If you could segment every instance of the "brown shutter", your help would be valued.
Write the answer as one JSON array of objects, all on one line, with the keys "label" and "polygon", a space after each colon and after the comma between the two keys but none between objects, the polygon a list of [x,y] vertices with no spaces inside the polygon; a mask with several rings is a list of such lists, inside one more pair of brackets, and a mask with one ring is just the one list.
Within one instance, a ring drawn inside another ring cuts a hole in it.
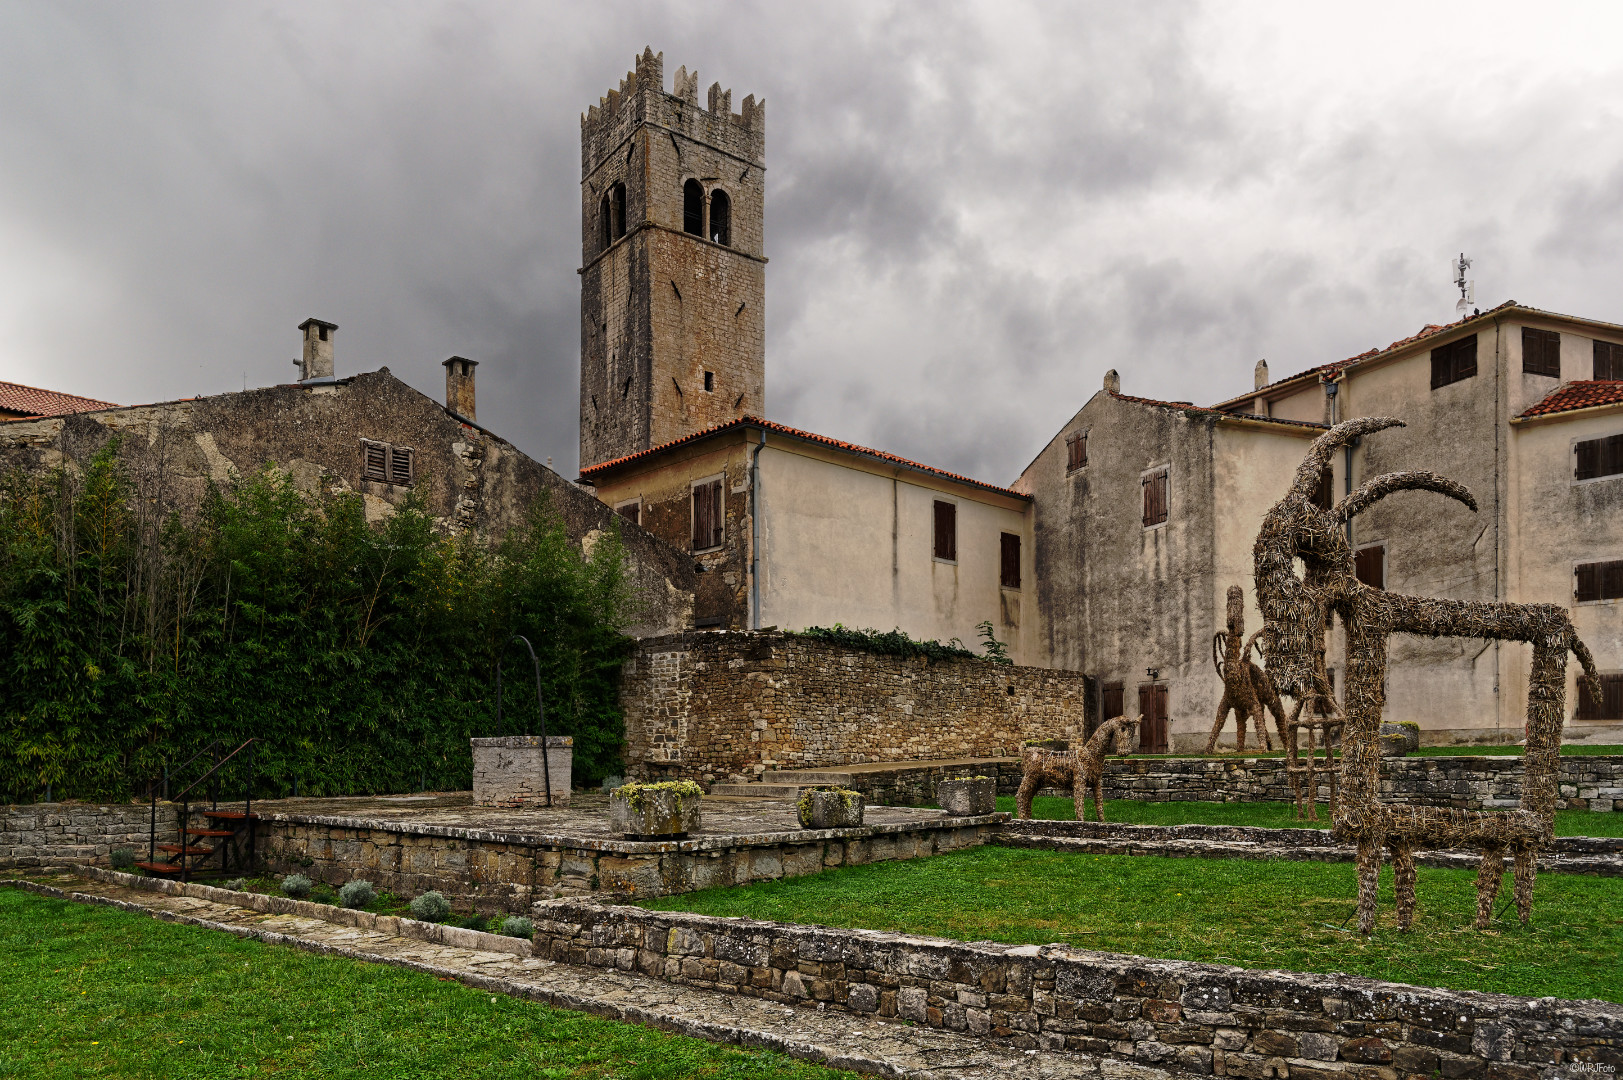
[{"label": "brown shutter", "polygon": [[1623,561],[1610,561],[1599,564],[1599,599],[1618,599],[1623,598]]},{"label": "brown shutter", "polygon": [[1596,380],[1623,380],[1623,346],[1598,340],[1593,343],[1593,368],[1592,377]]},{"label": "brown shutter", "polygon": [[1435,389],[1441,386],[1475,376],[1477,372],[1476,353],[1477,341],[1476,334],[1434,349],[1431,354],[1432,366],[1431,387]]},{"label": "brown shutter", "polygon": [[701,550],[720,546],[723,541],[721,505],[721,481],[713,481],[693,487],[693,519],[692,550]]},{"label": "brown shutter", "polygon": [[398,485],[410,485],[412,477],[412,449],[404,447],[391,446],[389,457],[389,482]]},{"label": "brown shutter", "polygon": [[1579,564],[1575,570],[1576,583],[1575,588],[1575,599],[1579,602],[1600,600],[1600,563]]},{"label": "brown shutter", "polygon": [[1138,689],[1139,698],[1140,732],[1140,741],[1139,752],[1150,753],[1153,745],[1154,711],[1153,686],[1141,685]]},{"label": "brown shutter", "polygon": [[1358,550],[1355,554],[1355,576],[1359,582],[1376,589],[1385,589],[1384,546],[1377,545]]},{"label": "brown shutter", "polygon": [[1120,683],[1108,683],[1102,687],[1101,720],[1106,721],[1124,715],[1124,686]]},{"label": "brown shutter", "polygon": [[934,532],[933,553],[935,558],[956,562],[956,505],[950,502],[936,501],[934,505]]},{"label": "brown shutter", "polygon": [[620,516],[630,521],[634,524],[640,524],[640,503],[633,502],[624,505],[618,508],[615,512]]},{"label": "brown shutter", "polygon": [[1436,389],[1450,383],[1450,354],[1448,349],[1445,347],[1434,349],[1431,354],[1431,389]]},{"label": "brown shutter", "polygon": [[1454,343],[1453,347],[1454,351],[1453,369],[1455,381],[1475,376],[1477,372],[1477,336],[1473,335]]},{"label": "brown shutter", "polygon": [[1165,522],[1168,517],[1168,472],[1162,471],[1145,478],[1142,482],[1144,493],[1144,505],[1143,524],[1147,527]]},{"label": "brown shutter", "polygon": [[1522,335],[1523,371],[1527,373],[1560,378],[1560,334],[1553,331],[1524,327]]},{"label": "brown shutter", "polygon": [[1332,508],[1334,495],[1333,484],[1333,471],[1327,466],[1321,473],[1320,482],[1313,498],[1313,504],[1323,510],[1328,510]]},{"label": "brown shutter", "polygon": [[1020,564],[1021,540],[1019,534],[1001,533],[1001,585],[1006,588],[1019,589],[1021,584],[1021,568]]},{"label": "brown shutter", "polygon": [[1623,473],[1623,434],[1608,437],[1602,441],[1603,445],[1599,457],[1599,475],[1605,476]]},{"label": "brown shutter", "polygon": [[1581,684],[1576,695],[1577,699],[1576,719],[1595,720],[1608,720],[1623,719],[1623,674],[1603,674],[1598,677],[1601,693],[1601,703],[1597,706]]},{"label": "brown shutter", "polygon": [[1087,441],[1088,437],[1086,433],[1081,433],[1078,438],[1078,467],[1087,465]]},{"label": "brown shutter", "polygon": [[1581,480],[1601,476],[1601,462],[1602,440],[1588,440],[1579,442],[1575,445],[1576,461],[1575,478]]}]

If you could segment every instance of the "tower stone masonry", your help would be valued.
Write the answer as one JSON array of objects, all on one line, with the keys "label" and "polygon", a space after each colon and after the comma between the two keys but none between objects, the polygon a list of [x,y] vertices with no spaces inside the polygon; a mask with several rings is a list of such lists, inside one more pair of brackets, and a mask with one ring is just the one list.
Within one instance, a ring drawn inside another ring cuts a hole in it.
[{"label": "tower stone masonry", "polygon": [[714,424],[764,412],[764,103],[746,96],[740,113],[731,112],[731,91],[712,84],[701,107],[697,73],[678,68],[671,93],[664,90],[663,57],[646,49],[623,81],[582,117],[582,235],[580,464],[583,468],[648,448]]}]

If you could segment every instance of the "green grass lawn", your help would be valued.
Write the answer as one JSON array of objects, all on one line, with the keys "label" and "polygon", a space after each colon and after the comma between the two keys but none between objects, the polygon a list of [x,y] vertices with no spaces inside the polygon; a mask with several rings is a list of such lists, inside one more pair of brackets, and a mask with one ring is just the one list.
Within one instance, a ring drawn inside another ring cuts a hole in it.
[{"label": "green grass lawn", "polygon": [[[1318,808],[1318,820],[1296,820],[1292,804],[1283,802],[1225,803],[1188,801],[1168,802],[1149,802],[1134,800],[1106,800],[1105,816],[1108,823],[1151,825],[1193,824],[1328,829],[1330,825],[1327,805],[1321,803]],[[1556,812],[1555,833],[1560,836],[1623,837],[1623,814],[1564,809]],[[1032,802],[1034,819],[1074,820],[1073,801],[1067,798],[1037,796]],[[997,810],[1014,813],[1016,806],[1014,796],[999,796]],[[1088,818],[1094,818],[1091,800],[1087,807]]]},{"label": "green grass lawn", "polygon": [[[1383,872],[1380,923],[1369,939],[1345,931],[1355,910],[1356,882],[1352,865],[1070,854],[986,846],[920,860],[885,862],[735,888],[711,890],[645,902],[649,908],[1025,944],[1064,942],[1083,949],[1309,972],[1338,971],[1417,984],[1538,996],[1623,1000],[1623,891],[1613,879],[1547,873],[1538,880],[1533,923],[1524,930],[1511,913],[1484,934],[1471,929],[1475,911],[1474,871],[1419,869],[1416,929],[1406,934],[1393,930],[1389,867]],[[1509,899],[1511,884],[1507,875],[1500,902]]]},{"label": "green grass lawn", "polygon": [[217,1078],[226,1077],[416,1078],[432,1077],[654,1080],[697,1077],[709,1080],[854,1080],[855,1074],[802,1063],[772,1052],[728,1047],[490,994],[426,974],[297,951],[120,911],[0,889],[0,1077],[56,1078],[107,1077]]}]

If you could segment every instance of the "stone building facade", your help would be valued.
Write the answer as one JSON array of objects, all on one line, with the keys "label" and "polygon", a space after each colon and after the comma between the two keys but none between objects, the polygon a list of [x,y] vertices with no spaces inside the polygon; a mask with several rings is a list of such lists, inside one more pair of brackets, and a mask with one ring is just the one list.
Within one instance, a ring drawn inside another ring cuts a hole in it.
[{"label": "stone building facade", "polygon": [[764,106],[750,95],[733,114],[730,91],[713,84],[701,107],[697,74],[678,69],[672,92],[664,90],[663,56],[646,49],[627,78],[581,118],[582,200],[580,463],[585,467],[649,448],[714,423],[764,411]]}]

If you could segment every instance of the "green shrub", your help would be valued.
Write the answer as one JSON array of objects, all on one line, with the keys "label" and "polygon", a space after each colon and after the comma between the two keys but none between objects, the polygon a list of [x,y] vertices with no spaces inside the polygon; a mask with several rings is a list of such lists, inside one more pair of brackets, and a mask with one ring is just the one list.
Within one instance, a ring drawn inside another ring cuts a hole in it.
[{"label": "green shrub", "polygon": [[933,640],[915,640],[899,628],[883,633],[873,629],[853,630],[837,623],[833,628],[809,627],[790,635],[815,639],[842,647],[884,655],[893,655],[905,658],[921,658],[931,662],[977,658],[976,654],[967,649],[955,638],[946,644]]},{"label": "green shrub", "polygon": [[109,855],[109,863],[113,869],[123,872],[127,872],[135,868],[136,854],[133,849],[127,847],[113,848]]},{"label": "green shrub", "polygon": [[347,883],[339,889],[338,895],[343,907],[360,909],[369,906],[376,898],[376,891],[368,881],[356,879]]},{"label": "green shrub", "polygon": [[517,916],[509,916],[501,923],[501,931],[503,935],[527,939],[533,938],[534,930],[533,922],[529,918]]},{"label": "green shrub", "polygon": [[481,932],[487,931],[489,919],[486,915],[475,912],[461,920],[461,926],[466,929]]},{"label": "green shrub", "polygon": [[332,905],[336,897],[336,892],[331,885],[321,882],[317,882],[312,889],[309,898],[311,902],[323,904]]},{"label": "green shrub", "polygon": [[281,888],[284,895],[296,900],[303,900],[310,897],[313,887],[313,883],[309,877],[299,874],[290,874],[282,879]]},{"label": "green shrub", "polygon": [[443,894],[437,891],[428,891],[412,899],[409,905],[413,918],[427,922],[441,922],[449,916],[451,908],[449,903]]},{"label": "green shrub", "polygon": [[245,878],[237,878],[222,882],[218,887],[231,891],[244,891],[247,883]]}]

